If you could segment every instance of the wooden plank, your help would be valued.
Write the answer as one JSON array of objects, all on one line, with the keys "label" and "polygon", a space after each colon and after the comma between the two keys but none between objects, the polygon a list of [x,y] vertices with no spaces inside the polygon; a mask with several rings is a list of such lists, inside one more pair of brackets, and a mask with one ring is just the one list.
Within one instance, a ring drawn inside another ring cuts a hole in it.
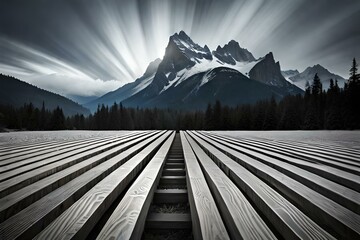
[{"label": "wooden plank", "polygon": [[284,141],[280,140],[276,140],[277,143],[288,144],[291,146],[300,146],[305,148],[306,149],[316,149],[325,150],[331,152],[335,152],[340,153],[345,155],[354,156],[356,157],[357,156],[360,154],[360,150],[356,149],[333,144],[322,144],[315,142],[305,143],[307,142],[294,141],[290,140]]},{"label": "wooden plank", "polygon": [[114,148],[110,149],[105,152],[98,152],[98,154],[88,159],[47,177],[32,184],[8,195],[0,199],[0,222],[2,222],[9,217],[13,215],[50,192],[66,183],[90,169],[100,164],[110,158],[113,157],[149,137],[150,136],[146,135],[145,136],[138,138]]},{"label": "wooden plank", "polygon": [[23,149],[27,149],[36,148],[53,144],[58,144],[62,142],[63,141],[41,141],[43,142],[31,143],[7,143],[7,145],[0,148],[0,155],[5,154],[8,152],[12,153],[11,152],[19,150],[22,151]]},{"label": "wooden plank", "polygon": [[[360,176],[347,172],[343,171],[339,169],[328,166],[322,164],[310,162],[295,158],[288,157],[284,158],[281,154],[275,153],[268,151],[262,150],[261,152],[268,156],[273,157],[292,164],[311,172],[338,183],[359,192],[360,190]],[[252,150],[259,152],[261,150],[255,150],[257,148],[251,147]],[[213,138],[211,135],[209,138]],[[236,146],[233,148],[237,148]]]},{"label": "wooden plank", "polygon": [[13,158],[2,161],[1,164],[0,171],[1,173],[10,171],[15,169],[19,169],[21,167],[38,162],[42,160],[51,158],[52,157],[59,157],[63,154],[70,153],[78,149],[82,149],[85,146],[97,145],[103,143],[103,144],[108,143],[114,142],[129,137],[137,135],[135,133],[134,135],[119,137],[101,140],[99,140],[89,144],[77,144],[73,146],[67,146],[59,149],[53,148],[56,150],[52,151],[47,151],[44,153],[35,153],[33,157],[31,153],[30,155],[26,157],[20,156],[22,158]]},{"label": "wooden plank", "polygon": [[215,202],[210,191],[195,155],[184,135],[183,131],[180,132],[182,146],[185,159],[186,172],[187,172],[186,178],[191,214],[193,234],[195,239],[230,239]]},{"label": "wooden plank", "polygon": [[[57,151],[71,147],[83,144],[95,142],[99,141],[103,141],[113,139],[117,139],[118,137],[111,136],[109,137],[101,137],[88,139],[78,140],[68,141],[64,143],[50,145],[43,147],[44,146],[33,149],[20,151],[17,151],[10,154],[4,155],[0,157],[0,166],[2,166],[23,160],[41,155],[43,154]],[[7,160],[9,161],[4,161]]]},{"label": "wooden plank", "polygon": [[360,237],[360,216],[318,193],[304,185],[276,170],[250,157],[235,150],[229,147],[230,144],[224,142],[220,144],[210,139],[212,137],[207,137],[206,140],[218,148],[236,161],[244,166],[283,194],[293,202],[303,211],[316,222],[327,230],[337,234],[342,237],[346,236],[348,238],[355,239]]},{"label": "wooden plank", "polygon": [[203,140],[204,137],[200,135],[195,135],[191,132],[190,134],[203,149],[220,167],[226,174],[246,195],[267,219],[284,239],[335,239],[320,227],[313,221],[281,195],[245,168],[233,160],[216,148]]},{"label": "wooden plank", "polygon": [[[360,215],[360,193],[329,180],[295,166],[286,162],[282,161],[276,159],[260,153],[256,151],[252,151],[242,147],[242,145],[232,141],[224,140],[228,143],[232,143],[236,145],[236,150],[269,166],[283,173],[307,186],[317,192],[329,198],[354,212]],[[216,138],[221,141],[223,138]],[[231,149],[233,145],[228,145]]]},{"label": "wooden plank", "polygon": [[[141,212],[143,208],[138,205],[151,205],[145,201],[152,201],[148,195],[153,193],[149,191],[152,190],[161,169],[168,150],[170,147],[174,134],[169,139],[170,132],[160,137],[105,178],[95,186],[76,202],[60,216],[53,221],[49,226],[36,236],[36,239],[56,239],[64,237],[69,238],[85,239],[91,230],[117,197],[157,151],[155,156],[146,167],[127,192],[118,206],[113,213],[100,234],[108,227],[109,232],[107,232],[100,238],[107,239],[118,236],[118,227],[123,235],[125,231],[129,231],[128,227],[132,227],[140,215],[147,215]],[[166,138],[168,139],[158,152],[157,150]]]},{"label": "wooden plank", "polygon": [[246,139],[240,138],[242,139],[236,139],[238,140],[259,145],[262,146],[273,147],[277,149],[283,150],[285,149],[286,151],[295,155],[307,157],[316,156],[321,158],[325,158],[336,161],[348,160],[347,162],[350,164],[354,164],[354,163],[359,166],[360,158],[359,160],[359,155],[355,156],[352,155],[342,154],[338,152],[330,152],[329,150],[319,149],[312,149],[301,147],[293,146],[289,146],[284,144],[271,142],[269,141],[262,141],[251,139]]},{"label": "wooden plank", "polygon": [[17,214],[11,217],[4,222],[0,224],[1,233],[3,234],[0,239],[31,238],[37,234],[90,189],[100,181],[152,142],[165,132],[161,132],[120,153],[120,154],[93,168],[42,198]]},{"label": "wooden plank", "polygon": [[206,154],[198,145],[197,143],[187,135],[187,138],[199,161],[210,188],[214,196],[231,238],[232,239],[277,239],[271,231],[243,194],[236,186]]},{"label": "wooden plank", "polygon": [[[65,155],[62,159],[58,160],[58,159],[51,161],[51,159],[44,160],[47,164],[38,166],[36,169],[37,164],[35,164],[31,167],[24,169],[18,169],[19,172],[9,172],[0,176],[0,179],[7,179],[7,180],[0,182],[0,197],[3,197],[17,190],[54,173],[58,172],[64,169],[108,150],[119,145],[126,144],[120,148],[124,149],[132,144],[130,141],[133,141],[142,136],[146,136],[146,132],[141,135],[133,136],[108,145],[103,146],[99,146],[99,148],[87,148],[80,150],[78,154],[70,154],[70,156]],[[154,133],[150,133],[150,135]]]},{"label": "wooden plank", "polygon": [[309,153],[309,151],[301,151],[297,149],[293,150],[287,150],[282,147],[277,146],[273,145],[268,146],[264,144],[258,142],[254,143],[252,141],[244,140],[238,140],[238,139],[215,135],[210,135],[208,136],[219,137],[227,141],[238,144],[244,147],[263,153],[269,153],[270,152],[275,153],[292,158],[299,158],[306,160],[311,160],[312,162],[319,163],[327,165],[355,174],[360,175],[360,162],[353,159],[346,159],[337,157],[322,155],[314,153]]}]

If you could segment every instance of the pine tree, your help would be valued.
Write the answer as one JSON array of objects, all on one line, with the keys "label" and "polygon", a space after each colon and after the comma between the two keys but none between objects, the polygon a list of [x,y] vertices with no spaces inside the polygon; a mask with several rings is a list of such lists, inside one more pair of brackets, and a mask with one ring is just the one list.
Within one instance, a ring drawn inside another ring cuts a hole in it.
[{"label": "pine tree", "polygon": [[322,91],[322,84],[320,78],[319,78],[317,73],[316,73],[313,80],[312,87],[312,94],[315,95],[319,95]]},{"label": "pine tree", "polygon": [[209,103],[206,110],[205,115],[205,129],[208,130],[212,130],[214,129],[213,114],[213,109],[211,104]]},{"label": "pine tree", "polygon": [[357,84],[359,81],[359,75],[357,73],[358,69],[358,65],[355,58],[354,58],[352,62],[352,65],[350,69],[350,76],[349,80],[351,84],[352,83]]},{"label": "pine tree", "polygon": [[307,81],[305,87],[305,96],[310,96],[311,92],[311,87],[309,81]]}]

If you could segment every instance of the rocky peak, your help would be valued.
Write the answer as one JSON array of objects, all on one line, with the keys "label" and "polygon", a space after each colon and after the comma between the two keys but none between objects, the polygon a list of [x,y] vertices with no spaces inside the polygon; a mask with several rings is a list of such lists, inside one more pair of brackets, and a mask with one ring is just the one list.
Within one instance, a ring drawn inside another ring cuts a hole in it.
[{"label": "rocky peak", "polygon": [[279,62],[275,62],[274,57],[272,52],[270,52],[259,62],[250,70],[249,75],[250,78],[264,83],[268,85],[283,87],[290,84],[286,80],[282,75],[280,68],[280,64]]},{"label": "rocky peak", "polygon": [[256,60],[250,52],[246,49],[240,47],[239,43],[232,39],[229,43],[224,45],[224,47],[218,46],[214,52],[213,50],[213,55],[221,61],[225,63],[235,65],[237,61],[238,62],[251,62]]}]

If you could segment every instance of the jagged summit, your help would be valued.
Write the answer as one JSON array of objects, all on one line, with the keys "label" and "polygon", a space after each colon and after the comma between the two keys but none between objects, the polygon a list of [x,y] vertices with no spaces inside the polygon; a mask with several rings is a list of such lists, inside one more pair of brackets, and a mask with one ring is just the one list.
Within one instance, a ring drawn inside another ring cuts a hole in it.
[{"label": "jagged summit", "polygon": [[203,47],[193,42],[193,40],[183,31],[178,32],[180,33],[176,33],[169,38],[169,43],[166,51],[168,51],[168,47],[169,49],[169,53],[173,53],[170,51],[174,51],[174,49],[175,45],[187,58],[194,62],[199,62],[200,59],[206,59],[210,60],[212,59],[212,55],[207,45]]},{"label": "jagged summit", "polygon": [[242,103],[250,103],[274,95],[279,98],[289,94],[302,93],[300,89],[285,80],[281,74],[280,63],[275,61],[271,52],[262,58],[257,59],[246,49],[241,47],[237,41],[232,40],[223,46],[218,46],[215,51],[211,51],[207,45],[201,46],[193,41],[183,30],[169,37],[169,41],[162,61],[158,59],[151,63],[142,77],[99,99],[98,104],[122,101],[125,106],[155,107],[170,107],[192,109],[204,109],[208,103],[218,99],[228,105],[234,105]]},{"label": "jagged summit", "polygon": [[287,87],[291,85],[283,76],[281,72],[280,64],[279,62],[275,62],[274,56],[272,52],[269,52],[265,57],[250,70],[249,74],[250,78],[264,83],[268,85],[282,87]]},{"label": "jagged summit", "polygon": [[241,48],[238,42],[234,40],[232,40],[228,42],[230,43],[224,45],[224,47],[218,46],[216,50],[214,52],[213,50],[213,55],[222,62],[234,65],[238,62],[251,62],[256,61],[256,60],[252,54],[252,53],[247,50],[248,49]]}]

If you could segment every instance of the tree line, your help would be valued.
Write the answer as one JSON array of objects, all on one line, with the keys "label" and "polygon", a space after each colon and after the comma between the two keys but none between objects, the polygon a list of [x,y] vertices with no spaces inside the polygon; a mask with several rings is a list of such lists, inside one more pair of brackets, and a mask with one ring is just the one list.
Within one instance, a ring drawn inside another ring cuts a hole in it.
[{"label": "tree line", "polygon": [[343,89],[339,87],[336,80],[330,80],[330,88],[326,91],[322,89],[321,81],[316,73],[312,83],[307,84],[304,95],[290,95],[277,102],[274,97],[260,101],[255,104],[240,105],[235,107],[223,106],[220,101],[208,105],[205,111],[183,111],[171,109],[156,109],[128,108],[119,103],[115,103],[111,106],[99,106],[96,112],[87,116],[77,114],[70,117],[65,117],[62,110],[58,107],[52,111],[46,110],[44,103],[41,109],[35,108],[31,103],[17,109],[7,106],[0,106],[0,124],[10,129],[47,130],[74,129],[83,130],[117,130],[170,129],[223,130],[285,130],[360,129],[360,77],[358,73],[358,66],[354,58],[350,72],[350,77]]}]

